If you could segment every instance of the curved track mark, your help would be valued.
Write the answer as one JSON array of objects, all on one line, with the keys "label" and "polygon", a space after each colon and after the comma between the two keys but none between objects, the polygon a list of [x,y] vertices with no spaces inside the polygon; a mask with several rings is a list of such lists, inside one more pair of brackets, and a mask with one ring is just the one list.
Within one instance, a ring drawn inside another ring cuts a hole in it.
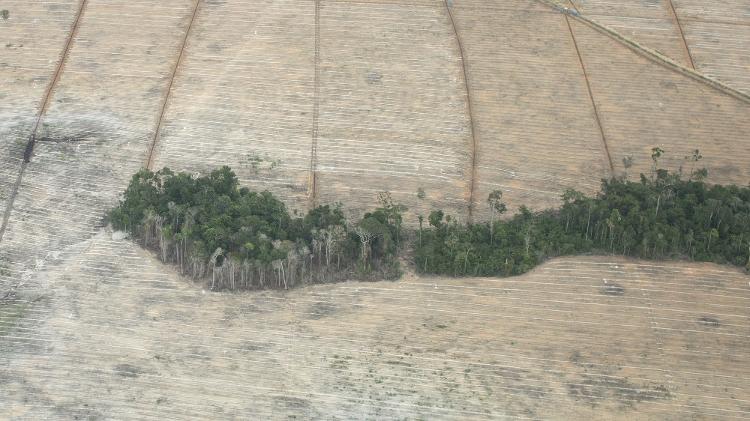
[{"label": "curved track mark", "polygon": [[314,41],[314,91],[313,102],[312,125],[311,153],[308,185],[309,207],[310,210],[316,207],[317,201],[317,175],[316,171],[317,159],[317,147],[319,131],[319,110],[320,106],[319,102],[320,94],[320,5],[320,0],[315,0],[315,11],[314,24],[315,28]]},{"label": "curved track mark", "polygon": [[457,28],[452,12],[451,7],[448,3],[448,0],[444,0],[444,4],[455,36],[460,53],[466,93],[468,112],[470,123],[469,125],[471,137],[471,173],[469,185],[468,223],[473,223],[474,198],[476,174],[477,148],[477,143],[475,133],[474,120],[471,102],[467,64],[463,47]]},{"label": "curved track mark", "polygon": [[39,109],[36,120],[25,148],[23,158],[18,175],[10,193],[0,229],[0,242],[3,239],[18,191],[27,165],[30,161],[32,156],[36,140],[36,134],[41,121],[48,108],[54,89],[58,82],[68,56],[74,38],[78,30],[79,24],[86,7],[88,0],[81,0],[79,6],[75,19],[69,32],[61,55],[52,78],[46,89],[41,103]]},{"label": "curved track mark", "polygon": [[562,5],[556,0],[536,0],[537,2],[555,10],[568,16],[572,16],[580,22],[605,35],[625,46],[630,49],[635,53],[661,66],[681,74],[736,99],[750,104],[750,95],[736,89],[720,81],[707,76],[702,73],[681,64],[657,51],[647,47],[616,31],[611,28],[581,14],[577,10],[568,8]]},{"label": "curved track mark", "polygon": [[586,69],[585,65],[582,58],[579,47],[570,23],[568,15],[563,15],[565,20],[578,57],[582,72],[587,88],[591,104],[592,104],[595,119],[600,132],[603,145],[610,171],[610,175],[614,177],[614,166],[601,120],[600,118],[598,109],[595,101]]},{"label": "curved track mark", "polygon": [[163,118],[165,114],[169,100],[171,96],[173,83],[178,70],[182,61],[188,38],[200,6],[201,0],[196,0],[190,22],[183,38],[177,60],[174,66],[163,102],[160,108],[160,111],[155,131],[151,144],[149,148],[145,166],[147,169],[151,169],[153,163],[155,147],[158,141],[163,122]]}]

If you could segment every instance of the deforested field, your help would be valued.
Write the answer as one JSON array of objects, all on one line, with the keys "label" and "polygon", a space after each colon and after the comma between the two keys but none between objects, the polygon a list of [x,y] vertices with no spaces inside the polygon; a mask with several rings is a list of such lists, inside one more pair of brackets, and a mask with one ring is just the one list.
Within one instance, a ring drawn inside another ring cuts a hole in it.
[{"label": "deforested field", "polygon": [[668,0],[623,2],[614,0],[571,0],[572,4],[581,12],[614,28],[621,32],[687,66],[723,81],[746,93],[750,93],[750,48],[747,42],[750,37],[750,6],[745,0],[726,0],[719,2],[707,2],[700,0]]},{"label": "deforested field", "polygon": [[570,258],[553,261],[522,277],[503,279],[457,279],[407,277],[398,282],[335,284],[287,291],[239,294],[211,293],[163,271],[161,263],[126,240],[114,241],[104,232],[58,256],[57,267],[48,271],[54,293],[41,293],[27,302],[13,301],[3,315],[2,364],[3,418],[40,419],[232,418],[419,419],[747,419],[748,413],[750,321],[748,276],[722,266],[680,263],[656,264],[613,258]]},{"label": "deforested field", "polygon": [[[667,151],[660,164],[674,170],[699,148],[711,182],[745,185],[750,181],[750,10],[744,1],[651,0],[647,1],[558,0],[568,11],[539,0],[258,0],[8,0],[0,5],[0,419],[374,419],[746,419],[750,417],[750,277],[731,267],[680,262],[645,262],[606,257],[556,259],[521,277],[501,279],[453,279],[406,276],[398,282],[326,284],[289,291],[214,293],[178,275],[130,240],[113,235],[103,220],[136,170],[145,166],[204,174],[220,165],[232,166],[244,187],[272,191],[293,211],[342,200],[353,218],[376,206],[377,193],[386,190],[407,207],[406,224],[438,207],[462,221],[488,219],[487,194],[500,188],[512,213],[522,204],[537,210],[557,205],[566,188],[595,193],[602,177],[649,172],[654,145]],[[666,65],[651,49],[677,64]]]}]

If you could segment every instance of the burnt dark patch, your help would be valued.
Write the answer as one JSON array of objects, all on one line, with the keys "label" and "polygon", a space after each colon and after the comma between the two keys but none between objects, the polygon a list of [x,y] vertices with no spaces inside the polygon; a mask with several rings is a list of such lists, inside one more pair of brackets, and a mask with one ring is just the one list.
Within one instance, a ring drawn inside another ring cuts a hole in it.
[{"label": "burnt dark patch", "polygon": [[708,290],[713,291],[724,287],[724,282],[719,279],[700,279],[696,281],[696,286],[702,287]]},{"label": "burnt dark patch", "polygon": [[63,419],[93,421],[106,419],[103,413],[92,407],[91,407],[86,403],[75,402],[67,405],[59,405],[55,406],[56,410]]},{"label": "burnt dark patch", "polygon": [[668,389],[663,385],[650,386],[652,385],[643,386],[632,383],[624,378],[609,376],[597,376],[595,377],[588,377],[580,382],[567,384],[568,395],[578,401],[583,401],[593,406],[597,406],[605,401],[610,399],[618,401],[621,405],[634,406],[636,403],[670,399],[671,395]]},{"label": "burnt dark patch", "polygon": [[287,396],[279,396],[274,399],[279,405],[287,409],[298,410],[304,410],[309,409],[312,407],[311,403],[307,400],[299,398]]},{"label": "burnt dark patch", "polygon": [[255,352],[264,350],[268,348],[268,346],[266,343],[251,341],[245,341],[239,346],[240,350],[248,352]]},{"label": "burnt dark patch", "polygon": [[316,302],[310,306],[309,311],[309,319],[317,320],[332,315],[337,312],[337,307],[333,304],[329,302]]},{"label": "burnt dark patch", "polygon": [[367,74],[366,79],[368,84],[374,84],[382,82],[383,75],[376,71],[369,71]]},{"label": "burnt dark patch", "polygon": [[27,143],[24,152],[24,157],[23,155],[24,162],[29,163],[33,152],[35,142],[34,141],[33,136],[32,136]]},{"label": "burnt dark patch", "polygon": [[208,351],[205,347],[197,346],[190,346],[186,355],[184,356],[188,359],[191,359],[203,361],[209,361],[212,359]]},{"label": "burnt dark patch", "polygon": [[131,378],[135,378],[139,376],[139,375],[143,373],[142,369],[136,366],[131,364],[124,363],[122,364],[118,364],[113,368],[116,374],[122,377]]},{"label": "burnt dark patch", "polygon": [[604,295],[613,296],[623,296],[625,293],[625,288],[617,284],[611,283],[605,285],[600,289],[600,293]]},{"label": "burnt dark patch", "polygon": [[55,143],[74,143],[83,142],[89,139],[85,137],[73,136],[63,136],[57,137],[45,136],[37,137],[36,140],[38,142]]},{"label": "burnt dark patch", "polygon": [[721,324],[719,320],[713,317],[705,316],[703,316],[698,319],[699,323],[704,326],[711,327],[715,328],[720,326]]}]

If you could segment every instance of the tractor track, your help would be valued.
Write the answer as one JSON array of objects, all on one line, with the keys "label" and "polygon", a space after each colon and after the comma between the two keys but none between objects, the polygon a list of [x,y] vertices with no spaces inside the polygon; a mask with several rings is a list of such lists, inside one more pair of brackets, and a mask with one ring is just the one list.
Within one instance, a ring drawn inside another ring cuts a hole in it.
[{"label": "tractor track", "polygon": [[145,169],[151,169],[153,163],[155,150],[163,124],[163,121],[171,95],[174,81],[182,61],[186,47],[187,42],[201,3],[201,0],[196,0],[188,27],[185,32],[177,59],[171,73],[170,79],[164,99],[161,105],[157,122],[152,141],[149,147],[145,164]]},{"label": "tractor track", "polygon": [[[610,171],[610,176],[614,176],[614,166],[607,140],[600,117],[599,112],[594,97],[587,71],[579,49],[578,44],[567,14],[562,15],[566,22],[578,58],[589,96],[590,101],[593,108],[595,120],[600,133],[603,145]],[[577,8],[570,2],[571,6],[578,12]]]},{"label": "tractor track", "polygon": [[0,243],[4,236],[18,191],[24,175],[26,168],[32,157],[36,141],[36,136],[40,123],[48,108],[54,90],[59,80],[61,75],[74,39],[78,31],[80,21],[86,8],[88,0],[81,0],[78,9],[77,13],[67,37],[61,55],[54,72],[53,76],[44,93],[35,122],[24,150],[23,158],[18,175],[10,193],[0,228]]},{"label": "tractor track", "polygon": [[580,13],[574,7],[572,9],[562,5],[559,0],[536,0],[537,2],[566,15],[569,19],[571,17],[625,46],[637,54],[661,66],[690,78],[728,96],[746,103],[750,103],[750,95],[736,89],[725,83],[707,76],[702,73],[691,68],[683,65],[657,51],[647,47],[615,30],[592,19]]},{"label": "tractor track", "polygon": [[468,224],[473,222],[474,199],[477,161],[477,144],[474,119],[472,109],[472,104],[469,85],[469,73],[467,67],[466,56],[464,50],[450,5],[447,0],[443,0],[459,50],[461,60],[464,82],[469,120],[469,126],[471,138],[471,173],[469,183]]},{"label": "tractor track", "polygon": [[313,107],[312,118],[311,141],[311,149],[308,190],[309,200],[309,209],[314,209],[317,204],[317,146],[319,134],[320,87],[320,14],[321,0],[315,0],[314,27],[315,25],[314,44],[314,78]]},{"label": "tractor track", "polygon": [[676,25],[684,48],[691,68],[696,71],[696,69],[692,55],[688,44],[685,37],[680,20],[673,3],[672,0],[667,0],[668,5],[671,12],[675,20]]}]

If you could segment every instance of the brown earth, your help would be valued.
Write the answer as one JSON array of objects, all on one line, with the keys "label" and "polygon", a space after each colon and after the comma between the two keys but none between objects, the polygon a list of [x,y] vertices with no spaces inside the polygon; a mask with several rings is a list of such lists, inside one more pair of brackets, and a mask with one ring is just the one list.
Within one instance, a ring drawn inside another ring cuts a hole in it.
[{"label": "brown earth", "polygon": [[[299,212],[316,203],[344,201],[353,217],[374,205],[377,191],[387,190],[410,208],[408,223],[437,206],[465,220],[472,200],[477,221],[487,217],[486,195],[501,188],[510,208],[555,206],[567,187],[595,193],[600,177],[623,173],[622,158],[634,156],[630,177],[649,169],[652,145],[668,150],[663,165],[675,169],[694,148],[702,149],[712,182],[746,184],[750,175],[750,103],[669,68],[579,21],[534,0],[371,1],[103,0],[7,0],[8,19],[0,18],[0,81],[0,137],[0,211],[8,226],[0,235],[0,418],[397,418],[503,418],[727,419],[750,417],[747,277],[730,268],[678,263],[652,264],[605,258],[561,259],[514,279],[407,279],[395,283],[319,286],[287,292],[211,294],[177,277],[130,242],[110,240],[102,218],[153,148],[153,165],[203,173],[220,164],[231,164],[245,186],[271,190]],[[696,68],[742,90],[744,8],[740,0],[712,3],[672,0]],[[653,0],[607,11],[612,2],[577,1],[580,10],[687,65],[664,2]],[[616,16],[636,17],[646,32],[627,33]],[[36,142],[29,164],[21,164],[30,135]]]},{"label": "brown earth", "polygon": [[0,381],[4,387],[0,418],[35,419],[235,418],[416,419],[746,419],[750,414],[750,361],[746,350],[750,343],[750,287],[747,276],[734,269],[708,264],[652,263],[605,257],[568,258],[551,261],[526,276],[503,279],[454,279],[408,276],[397,282],[357,283],[312,286],[289,291],[211,293],[188,281],[169,274],[158,261],[127,240],[115,241],[102,232],[49,262],[45,272],[50,287],[39,296],[3,301],[0,311]]}]

